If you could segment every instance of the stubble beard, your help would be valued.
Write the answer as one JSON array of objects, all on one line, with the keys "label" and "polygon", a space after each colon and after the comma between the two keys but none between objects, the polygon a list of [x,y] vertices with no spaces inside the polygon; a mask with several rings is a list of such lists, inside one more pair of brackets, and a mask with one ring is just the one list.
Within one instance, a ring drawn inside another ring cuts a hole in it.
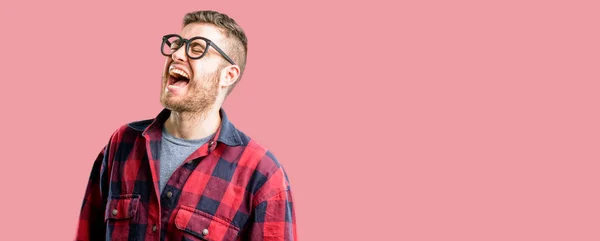
[{"label": "stubble beard", "polygon": [[174,96],[165,90],[167,81],[166,80],[167,77],[163,76],[163,84],[161,94],[161,104],[166,108],[174,112],[192,114],[201,116],[207,113],[214,104],[215,104],[218,92],[218,71],[213,74],[204,76],[188,83],[188,92],[183,96]]}]

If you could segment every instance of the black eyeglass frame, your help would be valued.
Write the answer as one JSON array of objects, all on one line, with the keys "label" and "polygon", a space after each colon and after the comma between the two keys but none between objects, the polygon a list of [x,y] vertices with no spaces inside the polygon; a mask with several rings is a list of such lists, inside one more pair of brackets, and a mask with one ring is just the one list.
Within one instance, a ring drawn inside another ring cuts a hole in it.
[{"label": "black eyeglass frame", "polygon": [[[171,48],[171,43],[167,41],[170,38],[175,37],[179,38],[180,42],[185,43],[185,52],[188,58],[196,60],[201,58],[205,56],[211,46],[225,58],[230,64],[236,65],[234,61],[222,50],[213,42],[209,39],[199,36],[194,37],[190,39],[186,39],[177,34],[170,34],[162,36],[161,50],[161,54],[168,57],[173,54],[168,54],[163,52],[163,47],[166,43]],[[206,48],[202,54],[198,57],[191,57],[189,53],[190,46],[189,43],[197,39],[201,39],[207,43]],[[173,52],[176,51],[184,45],[182,43],[181,46]]]}]

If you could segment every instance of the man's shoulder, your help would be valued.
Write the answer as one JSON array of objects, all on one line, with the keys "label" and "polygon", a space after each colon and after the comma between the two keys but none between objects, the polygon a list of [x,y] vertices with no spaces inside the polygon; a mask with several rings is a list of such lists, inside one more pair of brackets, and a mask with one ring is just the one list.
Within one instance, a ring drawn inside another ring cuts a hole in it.
[{"label": "man's shoulder", "polygon": [[282,164],[276,155],[274,151],[259,141],[240,132],[240,135],[246,143],[244,150],[245,154],[241,154],[254,158],[255,166],[255,170],[256,174],[261,174],[268,178],[274,175],[285,174]]},{"label": "man's shoulder", "polygon": [[282,166],[272,150],[258,140],[245,134],[243,131],[237,130],[245,147],[245,152],[255,154],[251,156],[253,156],[257,159],[259,167],[266,171],[279,168]]},{"label": "man's shoulder", "polygon": [[279,193],[290,189],[290,184],[288,176],[281,162],[272,150],[255,139],[248,137],[248,142],[244,149],[245,149],[241,156],[251,157],[252,168],[248,170],[252,172],[250,180],[249,189],[250,193],[256,196],[255,205],[268,199]]}]

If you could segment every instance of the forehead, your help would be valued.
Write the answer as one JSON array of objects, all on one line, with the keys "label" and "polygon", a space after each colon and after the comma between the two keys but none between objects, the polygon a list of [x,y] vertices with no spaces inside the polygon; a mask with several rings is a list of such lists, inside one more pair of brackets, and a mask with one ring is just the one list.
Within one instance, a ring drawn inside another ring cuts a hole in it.
[{"label": "forehead", "polygon": [[207,38],[214,42],[218,44],[223,42],[224,37],[217,27],[211,24],[201,23],[192,23],[187,25],[181,30],[180,35],[184,38],[189,39],[193,37],[199,36]]}]

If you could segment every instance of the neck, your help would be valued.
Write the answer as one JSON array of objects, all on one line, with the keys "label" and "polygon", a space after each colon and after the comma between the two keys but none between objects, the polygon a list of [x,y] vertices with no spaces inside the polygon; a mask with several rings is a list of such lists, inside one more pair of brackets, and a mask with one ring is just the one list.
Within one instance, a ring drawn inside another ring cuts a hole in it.
[{"label": "neck", "polygon": [[184,139],[200,139],[208,136],[216,132],[220,124],[221,120],[219,113],[219,109],[210,108],[207,112],[203,113],[178,112],[172,111],[169,118],[165,121],[165,127],[168,133],[176,137]]}]

